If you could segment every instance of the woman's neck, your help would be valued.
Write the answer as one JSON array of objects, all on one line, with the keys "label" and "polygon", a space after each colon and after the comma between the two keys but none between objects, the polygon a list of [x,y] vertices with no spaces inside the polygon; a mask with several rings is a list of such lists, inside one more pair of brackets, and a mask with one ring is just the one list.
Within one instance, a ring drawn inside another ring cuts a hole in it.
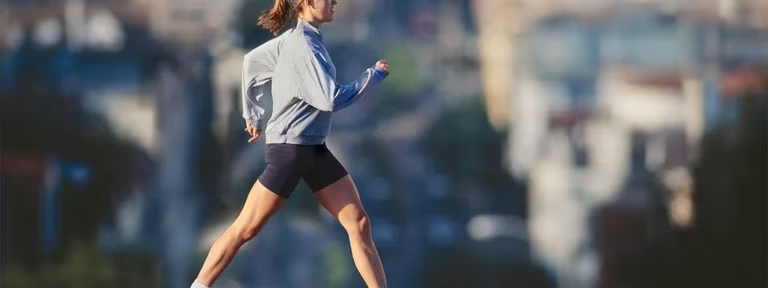
[{"label": "woman's neck", "polygon": [[318,29],[319,29],[322,22],[313,18],[311,15],[303,15],[298,17],[300,18],[300,19],[308,23]]}]

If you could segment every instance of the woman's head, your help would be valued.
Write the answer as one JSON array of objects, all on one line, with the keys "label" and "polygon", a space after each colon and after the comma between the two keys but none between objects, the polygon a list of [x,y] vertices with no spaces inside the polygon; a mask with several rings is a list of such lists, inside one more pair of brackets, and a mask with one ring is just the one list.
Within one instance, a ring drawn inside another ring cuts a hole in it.
[{"label": "woman's head", "polygon": [[260,25],[274,34],[277,35],[287,23],[298,17],[303,19],[308,22],[317,27],[323,23],[333,21],[334,7],[338,2],[335,0],[275,0],[274,6],[269,10],[265,11],[259,19],[259,25]]},{"label": "woman's head", "polygon": [[299,17],[317,26],[320,24],[333,21],[333,17],[335,5],[337,4],[337,0],[304,0],[301,2],[305,2],[305,6],[299,15]]}]

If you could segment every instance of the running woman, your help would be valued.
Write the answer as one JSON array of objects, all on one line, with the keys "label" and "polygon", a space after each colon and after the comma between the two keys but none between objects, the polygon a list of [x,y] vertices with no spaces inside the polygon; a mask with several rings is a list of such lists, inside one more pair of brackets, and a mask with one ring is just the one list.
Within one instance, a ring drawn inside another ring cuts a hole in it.
[{"label": "running woman", "polygon": [[[383,59],[364,71],[361,76],[348,86],[336,82],[336,70],[323,42],[319,26],[333,20],[335,0],[275,0],[274,6],[259,18],[259,24],[273,33],[276,37],[251,51],[244,58],[242,74],[243,105],[247,131],[250,135],[249,144],[259,138],[263,132],[266,136],[266,167],[251,189],[241,212],[234,222],[214,243],[192,288],[209,288],[229,264],[241,246],[256,236],[265,224],[287,200],[301,179],[305,181],[321,204],[337,219],[347,232],[355,265],[369,288],[386,288],[385,272],[372,238],[369,218],[361,203],[356,186],[346,170],[324,144],[329,132],[333,113],[351,105],[371,90],[389,74],[387,63]],[[260,101],[269,93],[273,98],[273,113],[268,122],[263,117],[265,110]],[[277,36],[285,25],[295,20],[296,26]]]}]

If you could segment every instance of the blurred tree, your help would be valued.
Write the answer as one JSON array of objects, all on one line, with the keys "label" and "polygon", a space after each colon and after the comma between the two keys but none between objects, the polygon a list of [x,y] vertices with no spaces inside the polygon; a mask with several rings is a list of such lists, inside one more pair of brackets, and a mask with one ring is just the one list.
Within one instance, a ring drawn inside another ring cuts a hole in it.
[{"label": "blurred tree", "polygon": [[768,219],[765,214],[768,197],[768,148],[768,92],[761,95],[750,95],[737,99],[740,112],[736,121],[723,121],[702,137],[698,160],[692,164],[694,215],[693,226],[687,229],[674,229],[670,222],[667,207],[669,192],[658,177],[652,184],[655,212],[652,216],[659,219],[654,223],[665,228],[653,227],[655,232],[669,232],[651,236],[649,246],[639,253],[641,259],[623,267],[625,280],[635,285],[664,288],[669,287],[768,287],[765,275],[768,264],[766,245],[768,241]]},{"label": "blurred tree", "polygon": [[[452,207],[448,204],[441,202],[446,215],[467,214],[495,214],[512,215],[525,218],[527,202],[525,187],[509,175],[503,167],[503,159],[505,135],[495,131],[487,120],[485,108],[481,97],[471,97],[458,105],[448,108],[433,122],[433,126],[426,131],[420,140],[420,146],[437,173],[445,174],[450,181],[451,192],[461,205]],[[468,242],[466,247],[450,249],[454,251],[465,251],[460,253],[440,252],[432,248],[434,256],[428,258],[421,281],[424,287],[506,287],[510,285],[524,287],[547,287],[535,265],[527,260],[528,251],[527,242],[511,238],[499,238],[492,242],[479,243],[472,241]],[[478,195],[487,207],[468,207],[466,203],[471,189],[477,188],[483,192]],[[468,212],[457,211],[457,207],[464,207]],[[435,205],[434,200],[429,203]]]},{"label": "blurred tree", "polygon": [[694,267],[690,287],[767,287],[765,272],[768,267],[766,244],[768,240],[768,219],[766,215],[766,205],[768,201],[768,114],[768,91],[764,91],[760,94],[746,95],[739,100],[740,112],[738,121],[731,125],[722,126],[705,135],[702,140],[701,155],[699,162],[694,166],[694,199],[696,216],[694,229],[686,240],[685,262]]},{"label": "blurred tree", "polygon": [[[120,140],[112,133],[104,121],[81,107],[77,95],[59,95],[54,92],[37,89],[19,89],[28,93],[18,92],[0,96],[0,130],[2,134],[0,141],[0,153],[7,155],[26,155],[44,157],[54,157],[60,160],[81,163],[87,166],[90,174],[88,183],[80,187],[61,186],[58,197],[59,235],[58,250],[66,248],[67,244],[79,240],[90,240],[97,236],[99,225],[112,216],[115,200],[130,189],[133,181],[140,177],[139,172],[147,172],[136,169],[139,161],[148,159],[138,148]],[[7,224],[23,227],[22,231],[29,231],[32,235],[10,235],[13,244],[29,241],[27,237],[40,234],[41,222],[28,222],[23,219],[36,219],[43,211],[39,209],[30,210],[14,209],[10,219],[19,219]],[[14,261],[24,261],[32,266],[39,264],[39,259],[35,255],[39,255],[43,247],[27,245],[28,250],[13,249]],[[8,191],[8,193],[18,193],[39,194],[43,191]],[[14,203],[4,203],[2,207],[8,207]]]},{"label": "blurred tree", "polygon": [[[426,132],[421,140],[421,145],[430,160],[456,184],[471,183],[478,186],[500,201],[492,201],[491,210],[498,212],[505,211],[524,217],[526,212],[527,201],[525,197],[525,189],[520,182],[514,180],[506,171],[503,166],[504,144],[507,138],[504,134],[495,132],[487,120],[485,108],[480,97],[471,97],[463,103],[450,108],[434,121],[434,125]],[[458,189],[464,185],[453,185]]]}]

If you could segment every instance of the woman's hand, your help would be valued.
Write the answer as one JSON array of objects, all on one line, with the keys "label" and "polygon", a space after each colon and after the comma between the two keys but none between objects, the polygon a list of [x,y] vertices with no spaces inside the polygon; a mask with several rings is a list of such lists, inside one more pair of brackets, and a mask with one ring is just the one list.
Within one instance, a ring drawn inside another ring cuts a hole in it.
[{"label": "woman's hand", "polygon": [[376,63],[376,67],[382,70],[388,75],[389,75],[388,66],[386,60],[380,60]]},{"label": "woman's hand", "polygon": [[261,129],[257,129],[254,127],[253,127],[251,123],[247,123],[247,127],[245,129],[246,133],[247,131],[251,137],[248,141],[248,143],[251,143],[255,141],[259,138],[262,131]]}]

